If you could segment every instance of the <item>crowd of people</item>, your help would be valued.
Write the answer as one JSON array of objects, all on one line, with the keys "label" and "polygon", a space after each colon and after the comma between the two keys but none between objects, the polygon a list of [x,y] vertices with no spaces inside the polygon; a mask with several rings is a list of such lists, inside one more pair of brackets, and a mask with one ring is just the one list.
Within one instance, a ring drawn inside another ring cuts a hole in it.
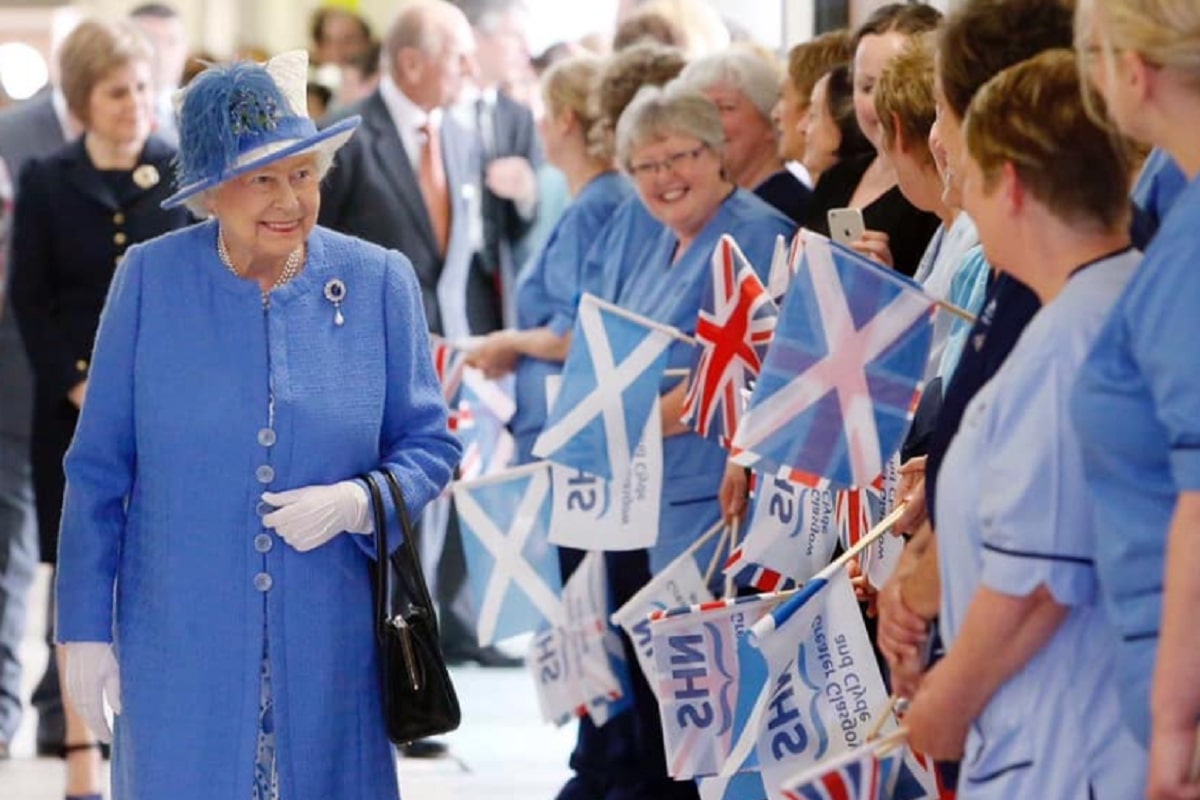
[{"label": "crowd of people", "polygon": [[[964,798],[1199,798],[1200,649],[1187,615],[1200,604],[1200,563],[1189,538],[1200,526],[1200,375],[1185,343],[1200,283],[1190,260],[1200,242],[1189,221],[1200,164],[1200,7],[1191,0],[962,0],[947,16],[921,2],[882,4],[854,29],[820,33],[779,58],[691,0],[649,0],[621,21],[612,40],[565,43],[531,58],[523,0],[415,0],[402,6],[378,40],[361,16],[332,7],[313,15],[309,50],[185,69],[183,22],[167,5],[145,4],[124,20],[84,20],[59,46],[54,86],[0,114],[0,187],[6,187],[0,362],[0,757],[5,757],[22,710],[17,654],[35,561],[54,566],[53,658],[35,694],[39,753],[65,758],[69,799],[97,799],[110,742],[114,797],[397,798],[396,769],[379,704],[370,579],[374,527],[363,476],[392,472],[415,519],[448,662],[512,667],[521,660],[477,642],[462,536],[447,487],[462,454],[431,357],[431,334],[453,343],[484,376],[512,389],[514,464],[528,464],[548,417],[547,379],[562,373],[584,292],[654,322],[694,334],[719,240],[732,235],[765,286],[778,238],[831,233],[830,211],[856,208],[865,227],[848,245],[962,315],[936,349],[901,454],[900,564],[881,586],[853,572],[911,747],[938,760],[942,782]],[[604,553],[611,613],[687,551],[703,566],[717,557],[717,539],[696,550],[694,533],[748,514],[749,478],[726,449],[681,421],[693,349],[674,342],[659,399],[663,473],[657,543],[649,549]],[[629,637],[617,628],[628,669],[628,709],[599,726],[583,716],[560,800],[699,798],[697,783],[669,775],[658,700]],[[586,553],[559,548],[564,584]],[[438,742],[413,742],[407,755],[437,755]]]}]

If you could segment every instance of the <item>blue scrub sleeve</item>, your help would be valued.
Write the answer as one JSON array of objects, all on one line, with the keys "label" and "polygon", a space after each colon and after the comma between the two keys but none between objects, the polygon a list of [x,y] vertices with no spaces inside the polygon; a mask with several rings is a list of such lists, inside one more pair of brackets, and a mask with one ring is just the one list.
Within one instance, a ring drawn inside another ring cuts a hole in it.
[{"label": "blue scrub sleeve", "polygon": [[1026,596],[1044,584],[1061,605],[1085,605],[1094,602],[1096,582],[1093,560],[1091,503],[1085,481],[1079,444],[1068,416],[1068,402],[1076,370],[1055,360],[1054,353],[1030,354],[1019,363],[1012,363],[997,376],[987,433],[987,457],[981,465],[980,515],[982,532],[981,583],[989,588],[1013,596]]},{"label": "blue scrub sleeve", "polygon": [[1192,226],[1182,232],[1179,226],[1167,226],[1162,229],[1149,251],[1143,269],[1155,269],[1154,280],[1145,282],[1140,291],[1124,309],[1131,334],[1131,347],[1154,399],[1156,415],[1167,431],[1171,469],[1177,491],[1200,491],[1200,374],[1194,344],[1200,336],[1200,318],[1196,313],[1196,299],[1200,297],[1200,238]]}]

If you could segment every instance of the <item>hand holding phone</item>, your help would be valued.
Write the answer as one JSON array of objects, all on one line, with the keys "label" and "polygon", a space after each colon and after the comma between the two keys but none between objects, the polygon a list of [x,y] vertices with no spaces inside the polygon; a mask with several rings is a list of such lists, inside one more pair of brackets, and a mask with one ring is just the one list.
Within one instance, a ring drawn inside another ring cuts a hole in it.
[{"label": "hand holding phone", "polygon": [[865,230],[865,226],[862,213],[859,209],[846,207],[842,208],[828,209],[827,217],[831,238],[835,241],[846,246],[850,246],[852,242],[861,239]]}]

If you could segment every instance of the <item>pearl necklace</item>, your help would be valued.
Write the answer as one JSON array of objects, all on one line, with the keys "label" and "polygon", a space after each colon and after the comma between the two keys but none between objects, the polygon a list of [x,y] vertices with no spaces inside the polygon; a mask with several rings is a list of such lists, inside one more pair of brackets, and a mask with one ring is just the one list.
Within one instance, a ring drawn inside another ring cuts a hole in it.
[{"label": "pearl necklace", "polygon": [[[286,259],[283,270],[271,286],[262,292],[262,297],[265,305],[269,292],[292,280],[300,270],[304,248],[301,246],[292,251]],[[231,273],[240,278],[244,277],[232,263],[222,235],[218,232],[217,248],[219,259],[229,269]]]}]

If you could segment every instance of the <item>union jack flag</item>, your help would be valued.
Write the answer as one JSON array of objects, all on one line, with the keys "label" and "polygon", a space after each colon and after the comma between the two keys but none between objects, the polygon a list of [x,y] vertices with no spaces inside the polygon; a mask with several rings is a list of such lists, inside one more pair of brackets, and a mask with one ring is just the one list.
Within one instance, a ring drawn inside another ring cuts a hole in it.
[{"label": "union jack flag", "polygon": [[899,774],[905,747],[894,748],[885,755],[880,755],[877,747],[865,746],[829,763],[821,764],[790,780],[784,785],[782,795],[789,800],[890,800]]},{"label": "union jack flag", "polygon": [[898,448],[910,423],[913,392],[920,387],[932,340],[933,300],[913,282],[813,233],[806,231],[801,268],[792,282],[772,342],[748,408],[736,432],[732,448],[737,463],[777,475],[782,468],[817,474],[842,487],[867,486],[882,472],[885,460]]},{"label": "union jack flag", "polygon": [[460,414],[455,409],[466,363],[466,352],[450,344],[447,340],[440,336],[430,334],[432,362],[447,405],[451,410],[449,418],[449,428],[456,431],[460,423]]},{"label": "union jack flag", "polygon": [[695,336],[701,348],[680,417],[705,438],[715,438],[728,449],[741,415],[741,393],[750,378],[759,374],[766,351],[774,332],[778,309],[733,238],[725,234],[721,239],[712,257],[712,280],[699,311]]}]

